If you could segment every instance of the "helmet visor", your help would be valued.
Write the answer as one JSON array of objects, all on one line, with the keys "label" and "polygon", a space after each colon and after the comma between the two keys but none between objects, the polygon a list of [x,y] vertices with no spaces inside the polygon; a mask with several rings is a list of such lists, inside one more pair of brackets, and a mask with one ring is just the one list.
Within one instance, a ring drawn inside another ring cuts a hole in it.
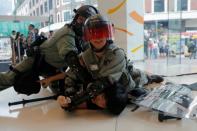
[{"label": "helmet visor", "polygon": [[110,23],[103,23],[99,25],[93,25],[85,26],[84,29],[84,40],[87,41],[99,39],[103,39],[104,38],[108,40],[113,40],[114,38],[114,29],[112,24]]}]

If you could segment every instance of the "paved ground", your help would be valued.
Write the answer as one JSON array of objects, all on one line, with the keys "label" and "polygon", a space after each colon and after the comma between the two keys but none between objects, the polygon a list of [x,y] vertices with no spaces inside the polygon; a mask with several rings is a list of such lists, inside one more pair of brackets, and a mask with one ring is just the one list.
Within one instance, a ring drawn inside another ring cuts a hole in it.
[{"label": "paved ground", "polygon": [[[12,107],[8,107],[8,102],[18,101],[19,100],[33,98],[41,97],[51,95],[51,92],[47,89],[42,89],[39,94],[29,96],[21,95],[17,94],[12,87],[7,89],[0,92],[0,131],[45,131],[43,130],[52,131],[187,131],[196,131],[197,127],[197,120],[183,119],[179,121],[175,120],[171,120],[161,123],[157,121],[157,112],[152,112],[146,109],[141,108],[135,112],[131,112],[131,108],[129,105],[118,117],[114,117],[110,115],[100,111],[78,110],[72,113],[66,112],[60,108],[56,101],[53,100],[34,103],[25,105],[25,106],[20,105]],[[185,59],[184,64],[173,63],[168,65],[165,60],[158,60],[148,61],[133,64],[136,67],[151,73],[167,75],[175,75],[183,73],[188,73],[197,72],[197,65],[196,61],[189,61]],[[188,84],[192,83],[197,82],[197,75],[190,75],[192,76],[168,77],[164,79],[167,81],[171,81],[177,83],[184,83]]]}]

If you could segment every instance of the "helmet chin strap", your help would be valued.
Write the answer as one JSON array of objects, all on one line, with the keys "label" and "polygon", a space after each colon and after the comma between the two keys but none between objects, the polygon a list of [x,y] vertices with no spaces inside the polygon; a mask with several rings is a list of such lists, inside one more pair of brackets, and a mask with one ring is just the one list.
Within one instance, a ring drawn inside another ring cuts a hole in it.
[{"label": "helmet chin strap", "polygon": [[77,36],[81,37],[83,35],[82,28],[83,24],[82,23],[78,23],[77,20],[79,16],[78,13],[74,18],[72,22],[71,23],[71,27],[74,31]]},{"label": "helmet chin strap", "polygon": [[97,49],[91,44],[90,44],[93,51],[97,53],[100,53],[104,51],[109,44],[109,43],[106,42],[105,47],[104,45],[101,49]]}]

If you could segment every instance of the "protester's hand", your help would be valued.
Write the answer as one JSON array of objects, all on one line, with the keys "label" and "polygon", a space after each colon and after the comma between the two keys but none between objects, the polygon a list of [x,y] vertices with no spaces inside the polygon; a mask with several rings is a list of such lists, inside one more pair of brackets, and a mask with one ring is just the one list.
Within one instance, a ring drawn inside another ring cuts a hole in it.
[{"label": "protester's hand", "polygon": [[42,86],[44,88],[48,87],[49,86],[51,82],[50,78],[46,78],[38,81]]},{"label": "protester's hand", "polygon": [[68,107],[68,104],[71,102],[69,97],[62,96],[58,96],[57,101],[60,105],[60,106],[64,108]]}]

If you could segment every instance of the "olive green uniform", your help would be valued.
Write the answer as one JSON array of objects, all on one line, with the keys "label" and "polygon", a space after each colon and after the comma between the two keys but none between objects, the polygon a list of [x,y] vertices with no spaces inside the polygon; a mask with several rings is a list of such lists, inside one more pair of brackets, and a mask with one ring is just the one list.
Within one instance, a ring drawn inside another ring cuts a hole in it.
[{"label": "olive green uniform", "polygon": [[106,76],[115,81],[118,81],[122,75],[123,74],[125,74],[126,78],[125,77],[123,82],[122,80],[122,84],[125,85],[126,85],[128,81],[127,89],[131,90],[137,86],[137,87],[141,87],[148,82],[147,75],[143,72],[137,69],[133,68],[134,69],[130,72],[128,72],[128,65],[127,61],[126,56],[123,50],[117,47],[117,46],[113,44],[109,45],[103,56],[99,60],[91,49],[89,49],[81,55],[86,66],[91,73],[93,77],[93,78],[98,79],[96,78],[106,77]]},{"label": "olive green uniform", "polygon": [[[125,88],[131,89],[135,87],[135,82],[130,78],[132,77],[128,74],[127,65],[127,60],[125,55],[124,50],[123,50],[119,48],[114,44],[110,44],[110,45],[106,47],[105,51],[101,58],[98,58],[95,53],[91,48],[87,49],[86,51],[81,54],[81,56],[84,62],[85,66],[91,74],[94,80],[96,80],[100,78],[107,77],[113,82],[118,81],[122,75],[123,74],[125,74],[124,80],[122,82],[123,85],[125,85]],[[75,75],[71,70],[67,72],[66,71],[67,76],[65,80],[65,85],[69,85],[71,87],[70,83],[75,83],[70,80],[77,79]],[[69,87],[64,87],[67,88]]]},{"label": "olive green uniform", "polygon": [[[77,51],[77,49],[75,45],[75,34],[73,30],[66,25],[60,29],[49,39],[44,42],[40,47],[40,51],[43,56],[44,56],[44,60],[50,65],[51,65],[57,68],[61,68],[66,66],[66,64],[64,58],[66,54],[70,51]],[[16,75],[17,74],[12,71],[11,71],[4,73],[0,73],[0,89],[8,87],[13,85],[14,81],[14,79]],[[24,60],[20,63],[15,66],[16,67],[14,68],[20,72],[25,72],[32,69],[32,66],[34,62],[35,57],[28,57],[28,58]]]}]

